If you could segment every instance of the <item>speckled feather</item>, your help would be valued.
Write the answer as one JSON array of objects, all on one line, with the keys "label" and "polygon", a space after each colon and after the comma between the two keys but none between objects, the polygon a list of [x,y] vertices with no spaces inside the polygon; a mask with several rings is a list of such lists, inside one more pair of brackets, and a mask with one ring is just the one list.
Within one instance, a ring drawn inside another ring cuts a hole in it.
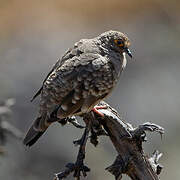
[{"label": "speckled feather", "polygon": [[[50,117],[52,113],[56,111],[57,116],[59,120],[73,115],[80,115],[89,111],[98,103],[103,99],[111,92],[117,81],[124,67],[126,60],[124,53],[120,51],[113,47],[110,37],[112,36],[115,38],[119,36],[125,40],[128,40],[126,36],[120,32],[112,31],[108,31],[95,38],[91,39],[83,39],[76,43],[73,48],[69,49],[61,59],[59,59],[45,79],[41,88],[35,95],[33,99],[37,97],[40,93],[41,95],[39,116],[34,124],[34,129],[39,131],[43,131],[54,121]],[[28,140],[25,140],[25,144],[27,144]]]}]

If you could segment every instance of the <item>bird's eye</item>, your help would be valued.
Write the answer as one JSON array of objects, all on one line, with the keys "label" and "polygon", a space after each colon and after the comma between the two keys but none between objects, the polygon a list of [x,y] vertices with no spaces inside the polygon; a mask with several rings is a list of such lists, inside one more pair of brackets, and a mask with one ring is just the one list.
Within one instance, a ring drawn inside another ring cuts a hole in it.
[{"label": "bird's eye", "polygon": [[120,47],[123,47],[124,46],[124,42],[121,40],[114,40],[116,44]]}]

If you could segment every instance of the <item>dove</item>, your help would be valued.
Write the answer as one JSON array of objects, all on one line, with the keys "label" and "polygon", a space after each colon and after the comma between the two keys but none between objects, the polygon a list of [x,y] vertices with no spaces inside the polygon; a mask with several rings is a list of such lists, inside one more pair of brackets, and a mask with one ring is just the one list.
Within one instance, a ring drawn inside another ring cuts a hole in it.
[{"label": "dove", "polygon": [[[64,121],[63,119],[74,116],[80,116],[93,110],[94,111],[103,116],[95,106],[102,100],[108,96],[116,85],[119,78],[127,63],[126,54],[133,58],[129,49],[130,41],[126,35],[118,31],[114,31],[110,30],[110,31],[105,32],[94,38],[90,39],[82,39],[74,44],[74,46],[67,51],[56,63],[43,82],[42,86],[34,96],[32,101],[40,94],[39,114],[28,131],[24,139],[23,143],[28,146],[32,146],[47,129],[52,123]],[[101,109],[105,107],[97,107]]]}]

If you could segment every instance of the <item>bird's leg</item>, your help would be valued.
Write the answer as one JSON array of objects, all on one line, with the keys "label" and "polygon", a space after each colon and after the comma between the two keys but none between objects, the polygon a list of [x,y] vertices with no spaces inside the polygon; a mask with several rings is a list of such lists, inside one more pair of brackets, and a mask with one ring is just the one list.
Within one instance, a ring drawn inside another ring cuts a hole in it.
[{"label": "bird's leg", "polygon": [[102,117],[104,117],[104,114],[97,110],[101,109],[105,109],[109,108],[105,105],[101,105],[103,106],[96,106],[91,110],[93,111],[97,114],[101,116]]}]

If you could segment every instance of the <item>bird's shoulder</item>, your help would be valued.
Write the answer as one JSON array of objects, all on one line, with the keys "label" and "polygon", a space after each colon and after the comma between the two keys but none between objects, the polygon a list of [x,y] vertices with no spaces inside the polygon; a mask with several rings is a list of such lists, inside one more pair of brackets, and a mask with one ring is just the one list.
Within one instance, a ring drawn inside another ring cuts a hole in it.
[{"label": "bird's shoulder", "polygon": [[99,68],[96,66],[101,66],[108,62],[108,58],[102,54],[101,50],[94,39],[81,39],[81,40],[75,43],[74,46],[67,51],[66,52],[62,57],[59,66],[56,67],[52,73],[57,73],[61,75],[64,74],[68,74],[72,72],[73,70],[77,71],[81,71],[81,69],[86,68],[86,69],[91,68],[95,68],[95,69]]},{"label": "bird's shoulder", "polygon": [[45,84],[53,84],[58,79],[62,81],[64,81],[64,79],[67,83],[78,77],[76,76],[81,76],[81,75],[85,76],[89,74],[89,73],[93,73],[100,70],[102,68],[109,63],[107,58],[100,55],[100,54],[88,52],[84,52],[78,56],[75,56],[65,61],[50,74],[44,83]]}]

